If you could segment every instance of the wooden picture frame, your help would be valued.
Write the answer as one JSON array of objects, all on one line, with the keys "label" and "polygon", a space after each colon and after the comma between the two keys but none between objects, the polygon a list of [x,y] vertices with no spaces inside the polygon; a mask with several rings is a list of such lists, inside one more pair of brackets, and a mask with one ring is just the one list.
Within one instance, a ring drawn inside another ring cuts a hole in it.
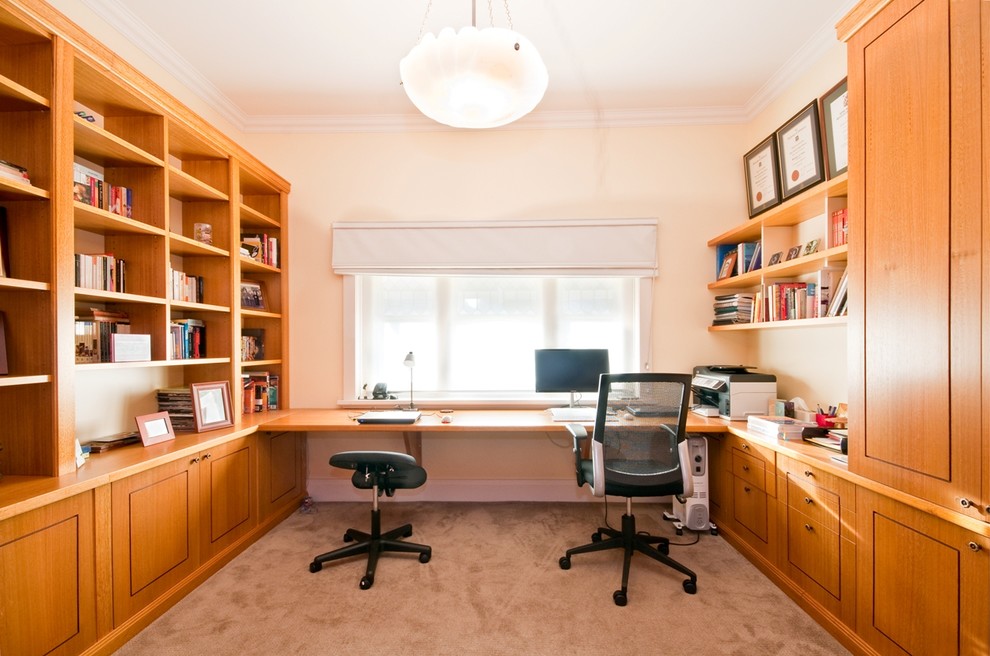
[{"label": "wooden picture frame", "polygon": [[241,309],[248,309],[265,311],[267,308],[264,285],[261,281],[245,280],[241,280],[240,287]]},{"label": "wooden picture frame", "polygon": [[749,216],[751,218],[775,206],[781,202],[781,196],[778,169],[779,165],[776,140],[775,135],[771,135],[744,156],[744,168]]},{"label": "wooden picture frame", "polygon": [[825,176],[822,161],[821,132],[817,98],[806,106],[777,130],[776,137],[778,148],[778,169],[780,173],[780,186],[782,199],[787,199],[825,180]]},{"label": "wooden picture frame", "polygon": [[735,271],[738,256],[738,252],[734,250],[725,255],[722,261],[718,276],[718,280],[722,280],[731,277]]},{"label": "wooden picture frame", "polygon": [[217,382],[195,383],[191,385],[191,392],[194,418],[197,433],[233,425],[229,381],[217,381]]},{"label": "wooden picture frame", "polygon": [[786,257],[784,261],[789,261],[797,258],[801,256],[802,250],[802,245],[800,244],[789,249]]},{"label": "wooden picture frame", "polygon": [[821,124],[823,144],[823,153],[828,180],[848,171],[848,96],[847,77],[837,84],[820,98],[821,114]]},{"label": "wooden picture frame", "polygon": [[773,266],[780,263],[782,259],[783,255],[783,251],[779,251],[772,254],[768,262],[767,266]]},{"label": "wooden picture frame", "polygon": [[135,419],[141,439],[142,443],[145,447],[167,441],[176,439],[173,428],[168,412],[160,412],[136,417]]}]

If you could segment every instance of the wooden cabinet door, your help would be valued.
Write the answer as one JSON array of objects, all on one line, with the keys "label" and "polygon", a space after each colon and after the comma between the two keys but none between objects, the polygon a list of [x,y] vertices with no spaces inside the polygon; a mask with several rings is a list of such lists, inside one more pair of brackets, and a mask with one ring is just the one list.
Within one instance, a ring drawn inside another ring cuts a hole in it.
[{"label": "wooden cabinet door", "polygon": [[941,654],[985,655],[990,652],[990,603],[987,596],[990,583],[990,539],[861,488],[857,495],[860,526],[857,632],[882,654]]},{"label": "wooden cabinet door", "polygon": [[305,434],[290,432],[257,434],[259,450],[259,495],[261,520],[290,505],[296,505],[305,492]]},{"label": "wooden cabinet door", "polygon": [[194,459],[176,461],[111,483],[114,625],[119,626],[136,612],[151,603],[196,570],[199,561],[200,493],[200,469]]},{"label": "wooden cabinet door", "polygon": [[204,561],[219,553],[248,533],[256,526],[257,518],[255,490],[256,486],[254,442],[253,435],[213,447],[199,454],[200,489],[202,496],[201,517],[202,557]]},{"label": "wooden cabinet door", "polygon": [[987,501],[981,488],[983,463],[983,388],[982,313],[987,312],[983,283],[987,238],[982,229],[982,178],[984,171],[981,118],[981,36],[981,0],[893,0],[850,38],[848,48],[850,164],[849,339],[850,351],[850,470],[911,494],[984,520]]},{"label": "wooden cabinet door", "polygon": [[0,653],[28,655],[63,655],[79,653],[96,641],[96,606],[93,493],[88,492],[0,522]]}]

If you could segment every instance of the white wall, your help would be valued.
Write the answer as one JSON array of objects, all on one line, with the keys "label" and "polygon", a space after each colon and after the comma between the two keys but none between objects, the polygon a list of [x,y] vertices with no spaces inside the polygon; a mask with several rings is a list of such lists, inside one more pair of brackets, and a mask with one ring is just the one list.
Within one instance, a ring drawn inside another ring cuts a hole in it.
[{"label": "white wall", "polygon": [[[714,277],[714,255],[705,242],[746,219],[741,156],[813,98],[819,96],[845,75],[845,49],[839,45],[748,125],[597,129],[458,131],[370,134],[239,134],[203,102],[75,0],[57,0],[51,3],[292,182],[288,271],[290,279],[291,405],[295,407],[333,407],[342,394],[342,283],[330,268],[330,227],[334,221],[507,219],[609,217],[658,217],[660,270],[655,287],[654,370],[689,371],[694,364],[745,363],[779,375],[781,396],[802,395],[812,402],[846,399],[845,329],[781,330],[710,334],[712,294],[705,287]],[[574,488],[569,444],[543,435],[459,438],[455,441],[425,437],[424,456],[434,495],[533,498],[534,493],[554,497],[584,498]],[[325,465],[330,453],[354,446],[402,449],[396,438],[361,439],[317,434],[310,439],[310,491],[319,498],[351,493],[345,477]],[[79,414],[98,405],[80,389]],[[487,479],[515,482],[461,485],[462,480]]]}]

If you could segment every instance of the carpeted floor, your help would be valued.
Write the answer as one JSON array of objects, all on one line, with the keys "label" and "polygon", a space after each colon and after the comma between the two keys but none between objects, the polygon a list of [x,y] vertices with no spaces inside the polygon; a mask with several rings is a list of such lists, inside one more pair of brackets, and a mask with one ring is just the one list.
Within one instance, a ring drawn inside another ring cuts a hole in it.
[{"label": "carpeted floor", "polygon": [[[348,527],[368,530],[371,504],[316,504],[314,512],[293,514],[117,652],[118,656],[402,654],[427,655],[649,655],[820,656],[849,653],[719,536],[687,532],[680,537],[660,517],[660,506],[635,505],[639,530],[669,536],[673,542],[698,542],[690,546],[672,546],[669,554],[698,573],[698,594],[688,596],[681,587],[684,576],[641,555],[633,556],[627,607],[617,607],[611,598],[621,579],[621,556],[619,551],[574,555],[570,571],[561,570],[557,561],[567,548],[585,543],[603,519],[603,503],[401,503],[382,501],[383,530],[412,521],[415,541],[432,545],[432,561],[421,565],[416,555],[383,554],[372,589],[358,589],[367,559],[363,556],[328,564],[317,574],[307,568],[314,556],[343,544],[341,538]],[[609,524],[619,526],[623,504],[609,504]]]}]

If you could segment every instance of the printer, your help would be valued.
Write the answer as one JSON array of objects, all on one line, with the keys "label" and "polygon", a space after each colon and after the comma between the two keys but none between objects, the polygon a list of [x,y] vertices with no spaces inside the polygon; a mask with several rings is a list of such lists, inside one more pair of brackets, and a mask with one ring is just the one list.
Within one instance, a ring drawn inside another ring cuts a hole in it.
[{"label": "printer", "polygon": [[745,420],[749,414],[767,415],[770,402],[777,400],[776,376],[749,371],[752,367],[737,365],[708,365],[693,367],[692,388],[695,404],[717,408],[719,417],[729,420]]}]

